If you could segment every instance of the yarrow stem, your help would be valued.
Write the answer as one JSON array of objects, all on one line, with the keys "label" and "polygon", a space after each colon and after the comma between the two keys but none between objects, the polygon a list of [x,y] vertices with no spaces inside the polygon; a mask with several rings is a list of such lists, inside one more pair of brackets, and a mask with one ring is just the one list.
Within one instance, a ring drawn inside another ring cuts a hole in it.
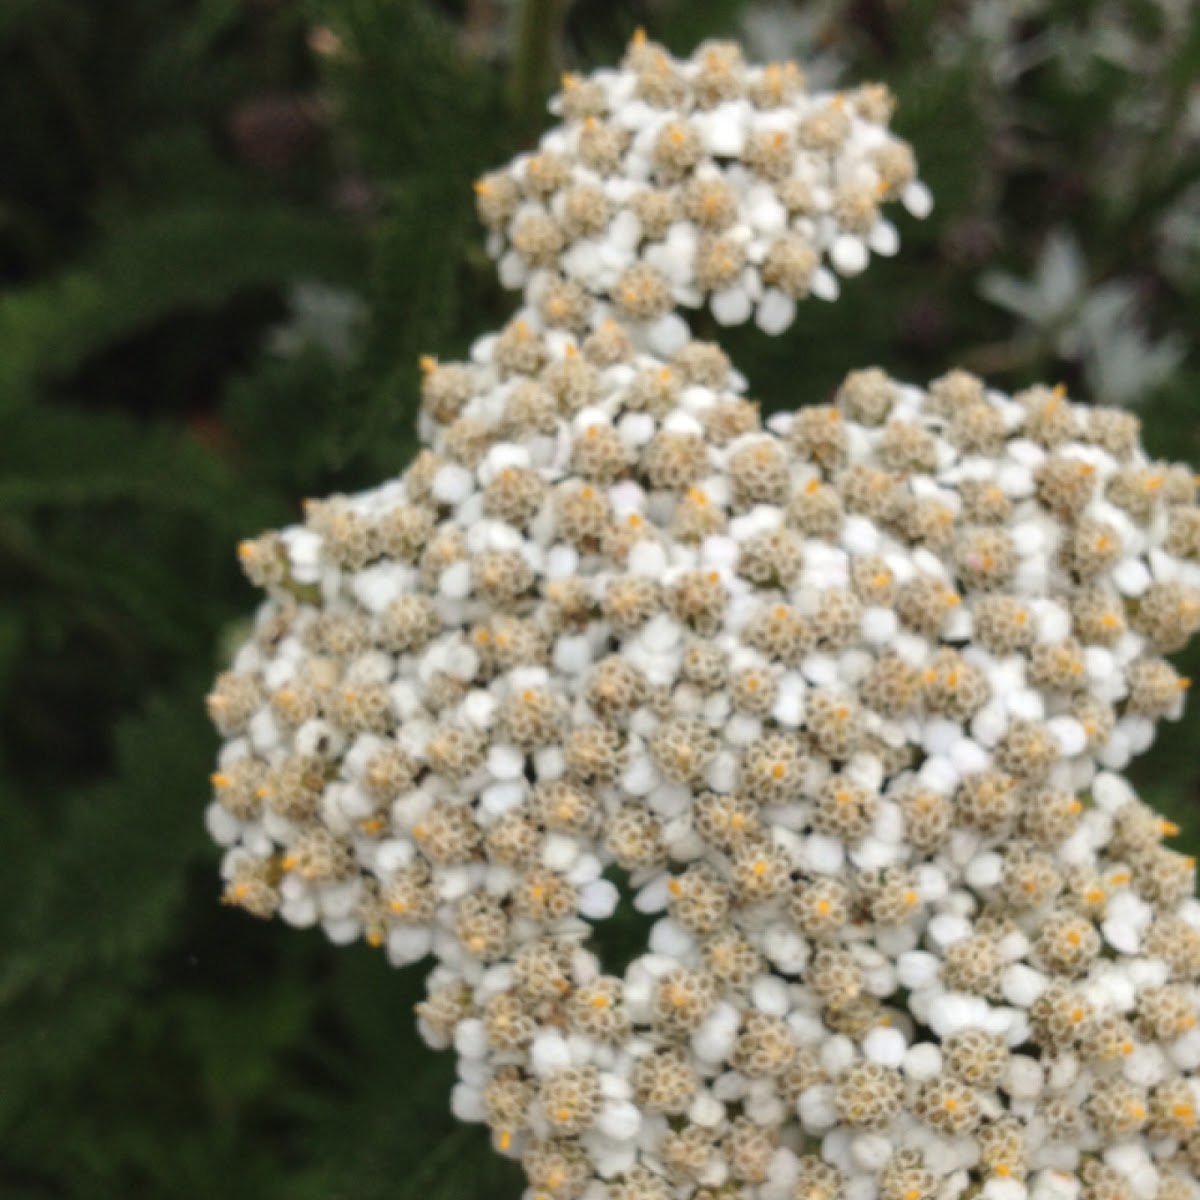
[{"label": "yarrow stem", "polygon": [[558,65],[558,51],[567,4],[565,0],[521,0],[513,29],[513,42],[508,87],[509,104],[519,128],[535,128],[543,110],[546,99],[552,91]]}]

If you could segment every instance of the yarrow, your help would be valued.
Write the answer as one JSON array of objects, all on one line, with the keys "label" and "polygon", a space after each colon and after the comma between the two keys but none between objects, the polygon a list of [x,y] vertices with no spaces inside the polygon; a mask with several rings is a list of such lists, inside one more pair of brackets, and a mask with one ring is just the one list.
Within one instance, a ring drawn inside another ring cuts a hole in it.
[{"label": "yarrow", "polygon": [[701,47],[689,62],[678,62],[652,42],[635,38],[619,71],[601,71],[587,79],[567,75],[552,108],[567,121],[544,137],[538,149],[476,183],[478,207],[504,284],[523,289],[546,323],[577,331],[597,308],[632,327],[650,350],[669,356],[687,341],[687,327],[675,309],[708,304],[718,323],[733,325],[752,319],[769,334],[783,332],[794,320],[797,301],[809,296],[836,300],[839,277],[860,274],[872,254],[891,255],[898,249],[898,233],[881,208],[897,200],[914,215],[925,216],[931,207],[930,193],[918,179],[911,149],[887,130],[894,100],[880,85],[833,93],[810,93],[795,63],[748,67],[736,45],[716,42]]},{"label": "yarrow", "polygon": [[[477,191],[503,278],[524,291],[518,315],[457,365],[424,360],[421,453],[401,478],[372,491],[309,504],[304,523],[242,545],[245,573],[268,593],[252,634],[208,697],[221,748],[207,826],[224,848],[225,899],[255,914],[384,948],[394,965],[434,959],[417,1024],[424,1039],[459,1056],[453,1112],[490,1127],[497,1152],[522,1161],[532,1200],[1067,1200],[1196,1200],[1200,1152],[1200,914],[1193,862],[1165,845],[1176,829],[1145,805],[1119,773],[1181,709],[1187,684],[1165,658],[1200,628],[1200,507],[1191,471],[1147,459],[1131,415],[1077,404],[1056,387],[1007,396],[956,370],[921,389],[872,370],[851,372],[831,404],[762,419],[720,347],[692,340],[675,308],[708,302],[718,319],[784,329],[805,293],[833,295],[832,279],[896,245],[878,204],[897,196],[918,215],[929,207],[909,150],[883,127],[892,103],[882,88],[810,96],[795,66],[747,67],[735,46],[708,43],[687,63],[638,38],[620,70],[567,80],[556,104],[565,124]],[[593,926],[613,916],[624,892],[653,922],[645,950],[617,975],[592,947]]]}]

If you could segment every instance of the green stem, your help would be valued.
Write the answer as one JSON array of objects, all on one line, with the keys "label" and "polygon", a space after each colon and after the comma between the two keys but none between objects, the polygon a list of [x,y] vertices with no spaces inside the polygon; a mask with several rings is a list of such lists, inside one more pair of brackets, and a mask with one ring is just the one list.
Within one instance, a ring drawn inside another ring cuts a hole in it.
[{"label": "green stem", "polygon": [[541,123],[543,103],[553,87],[554,74],[558,63],[562,24],[565,18],[567,0],[522,0],[516,22],[508,88],[508,98],[511,111],[519,127],[529,128]]}]

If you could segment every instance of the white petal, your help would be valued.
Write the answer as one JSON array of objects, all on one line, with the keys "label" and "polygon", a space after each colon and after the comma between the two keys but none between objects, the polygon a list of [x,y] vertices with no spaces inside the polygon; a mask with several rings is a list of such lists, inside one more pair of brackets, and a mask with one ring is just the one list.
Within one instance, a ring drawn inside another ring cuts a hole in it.
[{"label": "white petal", "polygon": [[785,331],[794,321],[796,310],[796,303],[794,299],[778,289],[768,288],[758,306],[756,316],[756,323],[763,332],[771,336],[777,335]]},{"label": "white petal", "polygon": [[884,257],[890,257],[896,254],[899,248],[899,236],[895,227],[892,223],[882,218],[877,221],[868,234],[867,240],[869,248],[875,253]]},{"label": "white petal", "polygon": [[933,209],[933,197],[928,187],[922,182],[915,180],[907,185],[901,195],[901,202],[910,214],[918,219],[925,219]]},{"label": "white petal", "polygon": [[852,276],[861,273],[869,263],[869,254],[866,244],[859,237],[848,234],[842,234],[835,239],[830,249],[830,260],[837,271],[844,276]]},{"label": "white petal", "polygon": [[829,302],[835,301],[840,293],[840,286],[835,275],[824,267],[819,267],[814,273],[810,281],[809,288],[812,295],[817,298]]},{"label": "white petal", "polygon": [[619,901],[619,891],[613,883],[604,879],[597,879],[583,886],[578,895],[578,906],[580,914],[591,919],[601,920],[610,917],[615,910]]},{"label": "white petal", "polygon": [[710,300],[710,306],[714,317],[719,324],[729,326],[744,323],[751,315],[752,305],[749,295],[741,285],[735,286],[713,293]]}]

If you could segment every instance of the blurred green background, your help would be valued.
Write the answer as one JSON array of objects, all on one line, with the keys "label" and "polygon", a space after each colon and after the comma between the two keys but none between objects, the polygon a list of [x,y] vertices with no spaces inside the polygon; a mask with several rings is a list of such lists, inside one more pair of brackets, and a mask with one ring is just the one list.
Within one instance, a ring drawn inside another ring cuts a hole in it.
[{"label": "blurred green background", "polygon": [[[772,343],[747,330],[723,338],[767,408],[824,401],[848,368],[875,364],[920,381],[961,362],[1009,389],[1043,377],[1081,396],[1136,408],[1152,452],[1200,463],[1200,30],[1191,0],[830,0],[816,4],[694,0],[3,0],[0,9],[0,1019],[0,1196],[21,1197],[515,1198],[520,1181],[447,1113],[452,1064],[419,1044],[411,1020],[422,971],[394,972],[363,946],[347,951],[218,906],[217,855],[201,827],[216,739],[203,718],[203,695],[255,600],[234,565],[238,538],[297,517],[302,497],[364,486],[396,473],[409,455],[421,351],[452,357],[508,313],[472,214],[471,179],[531,143],[558,70],[613,62],[637,24],[683,54],[705,37],[741,36],[755,57],[797,55],[818,85],[881,78],[901,97],[896,128],[913,142],[938,206],[924,225],[902,218],[903,252],[847,285],[838,305],[806,304],[793,331]],[[1197,848],[1200,705],[1136,769],[1146,796],[1178,817]]]}]

